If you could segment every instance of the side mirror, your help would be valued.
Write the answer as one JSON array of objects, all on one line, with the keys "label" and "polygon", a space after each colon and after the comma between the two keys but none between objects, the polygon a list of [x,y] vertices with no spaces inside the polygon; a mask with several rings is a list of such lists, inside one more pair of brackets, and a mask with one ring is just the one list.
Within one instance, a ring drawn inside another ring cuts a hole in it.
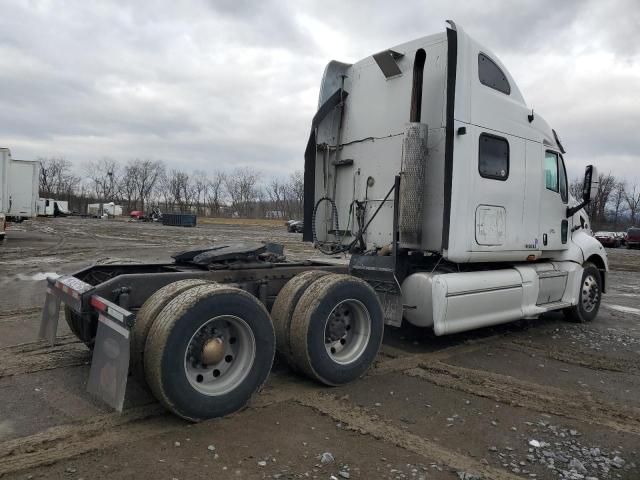
[{"label": "side mirror", "polygon": [[582,191],[583,198],[581,204],[571,207],[567,207],[566,216],[568,218],[572,216],[587,205],[588,205],[591,200],[596,197],[599,187],[599,178],[597,169],[594,165],[589,165],[585,168],[585,172],[583,184],[583,193]]},{"label": "side mirror", "polygon": [[583,202],[588,203],[592,199],[596,197],[599,187],[599,179],[598,172],[596,167],[592,165],[588,165],[585,169],[585,173],[583,187]]}]

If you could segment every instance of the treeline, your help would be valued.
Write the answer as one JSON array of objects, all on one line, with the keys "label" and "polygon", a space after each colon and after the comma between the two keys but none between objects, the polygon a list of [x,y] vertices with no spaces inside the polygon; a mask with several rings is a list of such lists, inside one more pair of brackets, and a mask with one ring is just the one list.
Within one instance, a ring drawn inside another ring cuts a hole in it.
[{"label": "treeline", "polygon": [[69,210],[86,214],[88,204],[113,202],[122,206],[125,214],[137,209],[146,212],[156,207],[163,212],[189,212],[207,216],[233,216],[249,218],[301,218],[303,197],[303,175],[301,171],[292,172],[288,178],[266,177],[259,170],[248,167],[237,168],[227,172],[219,171],[212,173],[196,170],[190,172],[178,169],[169,169],[163,161],[135,159],[123,163],[110,159],[88,162],[77,168],[69,161],[63,158],[40,158],[41,167],[40,180],[40,197],[69,201]]},{"label": "treeline", "polygon": [[[275,176],[268,178],[259,171],[248,167],[237,168],[227,172],[219,171],[208,173],[198,170],[190,172],[178,169],[168,169],[165,163],[161,161],[134,159],[124,163],[111,159],[88,162],[77,168],[63,158],[41,158],[40,197],[67,200],[72,211],[86,214],[88,203],[113,202],[122,205],[125,213],[135,210],[149,211],[155,207],[164,212],[183,211],[208,216],[235,216],[247,218],[302,218],[303,195],[304,189],[302,171],[294,171],[286,180]],[[587,209],[594,229],[619,231],[640,223],[640,185],[630,183],[609,173],[599,175],[599,191]],[[576,178],[570,184],[570,192],[578,202],[582,197],[582,178]]]},{"label": "treeline", "polygon": [[[595,198],[591,202],[587,209],[594,230],[603,230],[622,231],[631,226],[637,226],[640,222],[640,187],[637,183],[632,184],[609,173],[599,175],[599,187]],[[570,192],[576,200],[580,200],[582,196],[582,178],[577,178],[570,183]]]}]

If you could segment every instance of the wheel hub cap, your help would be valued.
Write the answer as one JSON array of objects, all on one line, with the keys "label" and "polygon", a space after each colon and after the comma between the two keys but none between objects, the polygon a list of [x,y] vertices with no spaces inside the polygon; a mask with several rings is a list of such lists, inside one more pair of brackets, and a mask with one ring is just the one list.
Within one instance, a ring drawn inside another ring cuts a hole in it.
[{"label": "wheel hub cap", "polygon": [[205,344],[201,356],[202,360],[205,365],[214,365],[220,363],[223,359],[225,355],[225,348],[223,340],[220,338],[216,338],[209,340]]},{"label": "wheel hub cap", "polygon": [[328,317],[325,327],[325,348],[327,353],[334,362],[345,365],[352,363],[360,358],[368,346],[371,333],[371,321],[368,310],[358,299],[347,299],[336,305]]},{"label": "wheel hub cap", "polygon": [[204,395],[215,396],[224,394],[237,387],[249,373],[256,355],[256,340],[252,330],[244,320],[232,315],[223,315],[209,320],[194,333],[185,351],[184,368],[187,379],[193,388]]},{"label": "wheel hub cap", "polygon": [[583,309],[587,312],[591,312],[595,309],[599,302],[599,289],[598,284],[596,280],[592,275],[588,275],[584,280],[581,293],[581,297]]}]

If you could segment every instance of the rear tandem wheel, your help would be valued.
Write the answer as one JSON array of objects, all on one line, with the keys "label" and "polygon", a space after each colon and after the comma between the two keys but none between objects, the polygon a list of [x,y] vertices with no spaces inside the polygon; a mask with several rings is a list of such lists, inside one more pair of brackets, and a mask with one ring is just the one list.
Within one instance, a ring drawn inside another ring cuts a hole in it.
[{"label": "rear tandem wheel", "polygon": [[273,322],[276,338],[276,347],[278,352],[293,370],[298,370],[292,357],[290,341],[290,332],[291,320],[295,309],[301,297],[311,284],[321,277],[328,275],[328,272],[320,270],[310,270],[298,274],[288,281],[278,294],[272,307],[271,316]]},{"label": "rear tandem wheel", "polygon": [[242,408],[265,381],[271,369],[275,352],[275,335],[268,312],[260,302],[250,294],[238,288],[217,284],[192,287],[176,297],[158,314],[148,334],[144,354],[144,366],[147,382],[153,394],[164,406],[177,415],[188,420],[197,421],[226,415]]},{"label": "rear tandem wheel", "polygon": [[131,334],[131,370],[138,377],[140,381],[145,382],[144,359],[144,351],[148,333],[151,328],[153,323],[160,312],[176,297],[186,291],[194,287],[211,283],[210,281],[199,279],[186,279],[171,283],[161,288],[148,298],[137,313],[135,322]]},{"label": "rear tandem wheel", "polygon": [[292,316],[289,335],[292,358],[297,368],[313,379],[330,386],[345,384],[363,375],[375,359],[382,341],[384,326],[383,312],[375,290],[365,281],[350,275],[338,274],[330,274],[316,279],[305,291],[298,302]]}]

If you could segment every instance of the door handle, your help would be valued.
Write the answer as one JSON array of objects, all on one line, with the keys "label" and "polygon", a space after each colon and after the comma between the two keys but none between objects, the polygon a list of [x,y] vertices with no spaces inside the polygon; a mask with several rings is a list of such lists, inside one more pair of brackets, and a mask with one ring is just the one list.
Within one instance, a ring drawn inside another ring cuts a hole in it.
[{"label": "door handle", "polygon": [[547,246],[548,240],[547,234],[545,232],[543,235],[543,245],[546,246]]}]

